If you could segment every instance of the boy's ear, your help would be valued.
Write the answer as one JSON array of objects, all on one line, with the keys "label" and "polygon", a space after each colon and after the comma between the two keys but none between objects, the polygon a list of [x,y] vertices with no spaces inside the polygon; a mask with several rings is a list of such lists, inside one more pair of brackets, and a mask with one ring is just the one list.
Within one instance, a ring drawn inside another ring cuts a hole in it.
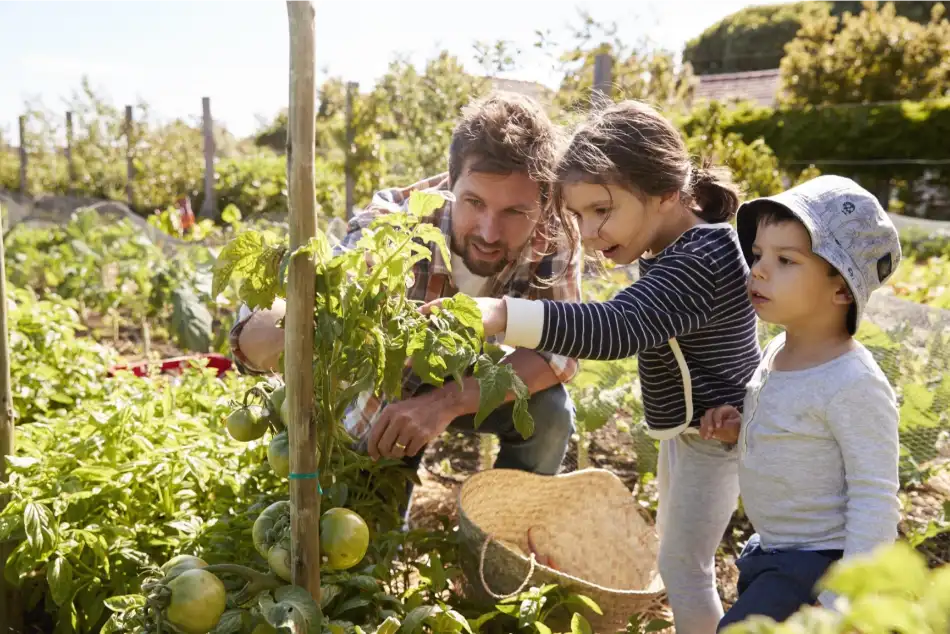
[{"label": "boy's ear", "polygon": [[833,300],[836,305],[851,305],[854,301],[853,296],[848,286],[839,275],[837,282],[838,281],[837,287],[834,295]]}]

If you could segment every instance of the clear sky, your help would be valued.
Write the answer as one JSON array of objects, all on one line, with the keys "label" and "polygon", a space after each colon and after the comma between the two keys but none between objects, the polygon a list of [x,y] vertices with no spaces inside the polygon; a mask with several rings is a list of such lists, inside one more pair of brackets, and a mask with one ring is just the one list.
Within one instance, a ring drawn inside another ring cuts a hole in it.
[{"label": "clear sky", "polygon": [[[211,97],[214,116],[236,134],[245,135],[257,128],[257,116],[269,118],[286,105],[288,92],[288,44],[286,7],[283,1],[124,1],[0,1],[0,129],[12,133],[26,97],[39,95],[48,106],[60,107],[61,99],[79,86],[83,73],[118,106],[143,98],[161,118],[200,116],[202,96]],[[479,0],[475,2],[418,0],[317,0],[316,5],[317,68],[370,87],[398,52],[421,62],[446,47],[474,70],[473,41],[509,39],[525,52],[519,58],[520,68],[509,76],[556,85],[558,79],[544,59],[531,52],[535,29],[564,33],[565,24],[576,23],[577,8],[588,9],[597,20],[618,21],[625,39],[634,42],[645,36],[657,44],[674,50],[717,20],[749,3],[738,0]]]}]

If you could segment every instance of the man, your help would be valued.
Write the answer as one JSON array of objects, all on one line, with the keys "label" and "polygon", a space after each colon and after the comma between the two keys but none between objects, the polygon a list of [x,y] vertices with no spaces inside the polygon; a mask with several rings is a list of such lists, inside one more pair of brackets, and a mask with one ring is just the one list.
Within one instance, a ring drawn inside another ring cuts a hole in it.
[{"label": "man", "polygon": [[[421,261],[414,269],[414,284],[408,293],[410,299],[428,301],[462,292],[472,296],[510,296],[575,301],[580,300],[580,258],[576,241],[559,224],[550,204],[557,135],[555,126],[536,103],[519,95],[495,94],[465,109],[450,141],[449,171],[406,188],[378,191],[367,210],[353,218],[340,248],[353,248],[363,231],[377,215],[404,208],[412,190],[449,191],[455,196],[426,220],[442,230],[451,249],[451,273],[439,250],[434,248],[431,261]],[[414,467],[420,464],[425,446],[449,427],[472,433],[479,395],[476,379],[467,376],[462,389],[451,380],[439,389],[419,385],[419,379],[408,372],[401,401],[386,404],[370,394],[361,395],[350,409],[344,423],[350,434],[362,439],[370,456],[401,458]],[[525,440],[514,428],[510,398],[482,423],[477,431],[498,435],[501,449],[494,467],[518,469],[551,476],[558,470],[574,427],[574,408],[564,385],[576,373],[577,360],[519,349],[506,357],[530,391],[529,410],[536,422],[534,435]],[[284,342],[283,331],[275,326],[285,311],[280,299],[270,310],[248,313],[245,308],[231,332],[231,346],[238,365],[251,372],[275,371]]]}]

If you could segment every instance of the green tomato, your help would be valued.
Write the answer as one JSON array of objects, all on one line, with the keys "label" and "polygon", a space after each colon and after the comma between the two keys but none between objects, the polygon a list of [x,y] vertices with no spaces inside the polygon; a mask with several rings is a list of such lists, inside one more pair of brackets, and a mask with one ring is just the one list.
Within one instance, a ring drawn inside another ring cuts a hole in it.
[{"label": "green tomato", "polygon": [[286,428],[289,426],[290,416],[290,401],[285,398],[282,403],[279,412],[281,424]]},{"label": "green tomato", "polygon": [[269,396],[268,410],[274,423],[280,422],[286,428],[286,417],[284,411],[284,405],[286,398],[286,387],[282,385],[273,390]]},{"label": "green tomato", "polygon": [[226,608],[226,589],[221,580],[210,572],[198,568],[185,571],[167,584],[167,588],[171,591],[170,601],[166,611],[166,618],[173,625],[186,634],[207,634],[216,626]]},{"label": "green tomato", "polygon": [[320,537],[322,556],[325,564],[332,570],[346,570],[358,564],[364,557],[367,551],[369,543],[369,530],[367,524],[360,515],[351,510],[343,508],[334,508],[325,512],[321,518],[320,525]]},{"label": "green tomato", "polygon": [[269,551],[266,558],[269,566],[274,573],[280,578],[289,583],[292,581],[292,576],[291,553],[287,546],[288,540],[283,540],[282,542],[272,547]]},{"label": "green tomato", "polygon": [[268,422],[264,415],[263,408],[257,405],[252,405],[234,411],[228,416],[226,425],[229,433],[234,439],[243,442],[249,442],[261,438],[268,429]]},{"label": "green tomato", "polygon": [[273,437],[268,447],[267,456],[268,463],[277,475],[281,478],[287,478],[290,472],[289,455],[289,437],[287,431],[282,431]]},{"label": "green tomato", "polygon": [[170,580],[176,577],[182,573],[188,570],[206,567],[208,564],[203,560],[197,557],[189,555],[177,555],[164,564],[161,568],[166,580]]},{"label": "green tomato", "polygon": [[[289,535],[290,519],[290,502],[285,500],[272,503],[258,517],[255,521],[252,530],[252,538],[255,548],[260,555],[266,559],[271,549]],[[275,532],[275,528],[283,528]]]}]

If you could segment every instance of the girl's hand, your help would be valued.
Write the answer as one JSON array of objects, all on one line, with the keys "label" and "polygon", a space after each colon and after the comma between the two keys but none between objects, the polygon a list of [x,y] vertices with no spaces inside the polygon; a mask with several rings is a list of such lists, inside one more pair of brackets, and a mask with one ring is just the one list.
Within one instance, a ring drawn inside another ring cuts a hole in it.
[{"label": "girl's hand", "polygon": [[[481,313],[484,332],[486,338],[505,331],[507,327],[507,307],[504,299],[483,297],[479,297],[474,299]],[[441,306],[444,298],[439,298],[423,305],[419,309],[422,314],[429,314],[433,307]]]},{"label": "girl's hand", "polygon": [[730,444],[738,443],[739,432],[741,423],[741,415],[737,409],[730,404],[707,410],[701,420],[700,434],[703,439],[709,440],[713,439]]}]

